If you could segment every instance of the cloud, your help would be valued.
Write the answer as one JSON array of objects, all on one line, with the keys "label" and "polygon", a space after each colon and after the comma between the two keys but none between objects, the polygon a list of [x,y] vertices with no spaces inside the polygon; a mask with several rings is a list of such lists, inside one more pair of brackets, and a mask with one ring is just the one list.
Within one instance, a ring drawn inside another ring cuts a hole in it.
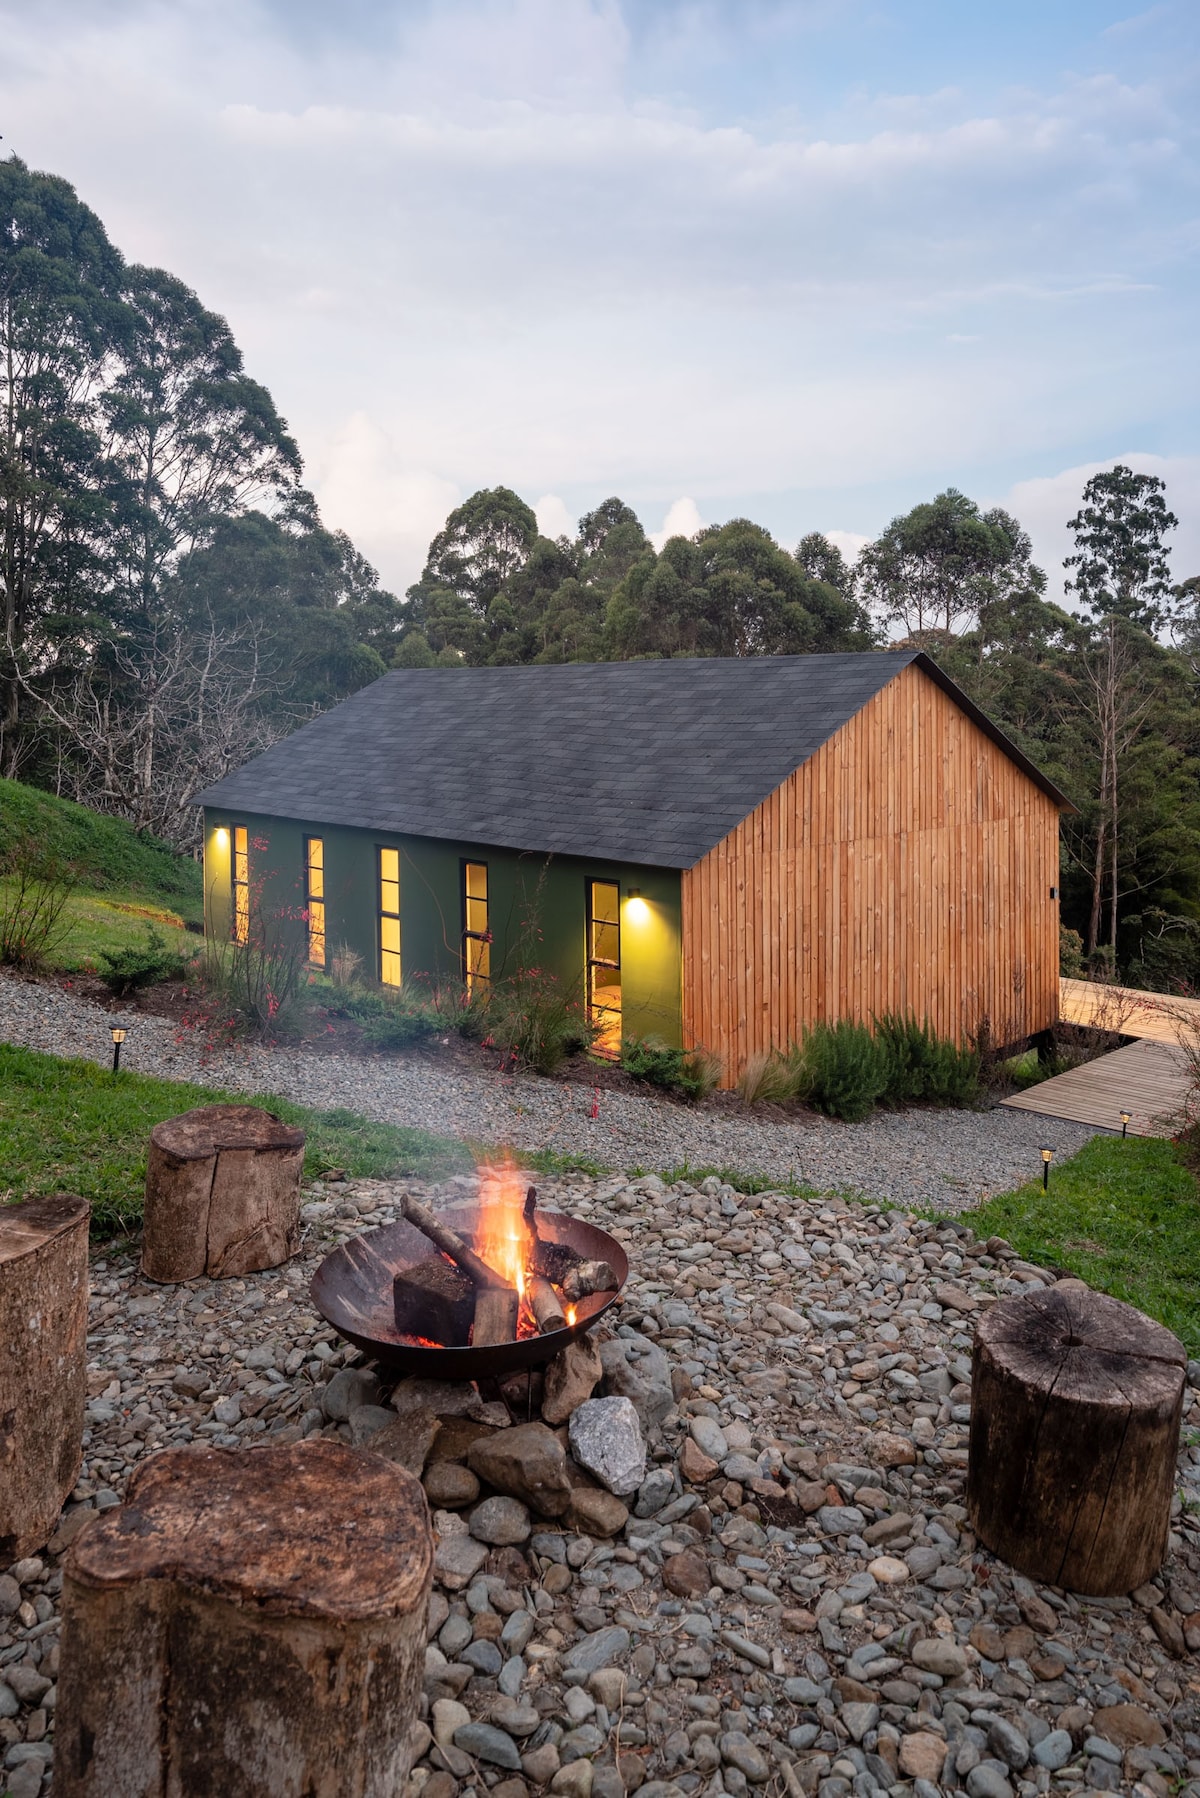
[{"label": "cloud", "polygon": [[660,550],[670,538],[678,536],[693,538],[705,525],[694,499],[682,496],[668,507],[661,529],[648,534],[656,550]]},{"label": "cloud", "polygon": [[385,573],[385,583],[400,569],[414,579],[423,564],[428,544],[463,496],[457,487],[431,470],[408,463],[397,443],[364,412],[356,412],[346,419],[325,450],[309,468],[308,475],[325,521],[331,528],[345,530],[359,549]]},{"label": "cloud", "polygon": [[828,530],[824,534],[834,546],[840,550],[847,563],[853,565],[865,544],[871,540],[868,536],[857,533],[837,530]]},{"label": "cloud", "polygon": [[538,530],[545,538],[556,539],[563,535],[574,538],[578,521],[571,515],[562,499],[556,494],[546,494],[534,502],[533,509],[537,518]]}]

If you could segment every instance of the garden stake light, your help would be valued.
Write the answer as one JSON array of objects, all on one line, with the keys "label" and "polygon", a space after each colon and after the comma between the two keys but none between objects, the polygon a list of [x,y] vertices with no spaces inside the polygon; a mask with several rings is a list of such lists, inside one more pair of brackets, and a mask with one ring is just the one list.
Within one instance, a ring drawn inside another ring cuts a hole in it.
[{"label": "garden stake light", "polygon": [[1052,1147],[1042,1146],[1040,1150],[1043,1162],[1043,1189],[1048,1191],[1048,1181],[1050,1164],[1054,1151]]},{"label": "garden stake light", "polygon": [[1125,1139],[1127,1135],[1127,1128],[1133,1114],[1127,1110],[1123,1110],[1119,1113],[1122,1124],[1122,1138]]},{"label": "garden stake light", "polygon": [[126,1038],[127,1033],[124,1028],[113,1027],[111,1033],[113,1048],[112,1073],[116,1075],[119,1070],[119,1066],[121,1047]]}]

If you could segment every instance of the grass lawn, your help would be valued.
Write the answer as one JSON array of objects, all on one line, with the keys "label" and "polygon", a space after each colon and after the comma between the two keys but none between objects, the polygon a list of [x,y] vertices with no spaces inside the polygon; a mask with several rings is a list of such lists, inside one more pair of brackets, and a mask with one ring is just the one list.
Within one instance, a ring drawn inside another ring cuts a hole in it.
[{"label": "grass lawn", "polygon": [[[0,1201],[58,1191],[76,1192],[93,1202],[93,1236],[108,1237],[136,1228],[141,1220],[147,1139],[154,1124],[196,1106],[226,1101],[245,1102],[245,1096],[125,1071],[116,1076],[88,1060],[64,1059],[0,1043]],[[307,1131],[305,1171],[311,1178],[338,1167],[351,1176],[442,1178],[472,1169],[476,1158],[465,1144],[421,1131],[373,1122],[346,1110],[315,1111],[270,1095],[254,1100]]]},{"label": "grass lawn", "polygon": [[120,900],[141,896],[143,901],[169,910],[186,920],[200,922],[203,912],[201,867],[198,861],[175,852],[169,845],[136,832],[129,824],[19,782],[0,779],[0,856],[11,849],[22,852],[31,844],[71,868],[81,888]]},{"label": "grass lawn", "polygon": [[150,925],[173,952],[190,959],[203,949],[203,938],[185,928],[184,917],[138,892],[98,892],[82,889],[73,892],[65,905],[62,921],[66,928],[57,933],[45,956],[46,967],[59,972],[104,972],[98,955],[130,947],[144,947],[148,943],[147,930]]},{"label": "grass lawn", "polygon": [[1173,1144],[1163,1139],[1096,1137],[1071,1159],[1051,1167],[1049,1189],[1044,1193],[1040,1180],[994,1199],[963,1217],[981,1239],[995,1234],[1008,1240],[1022,1257],[1039,1264],[1069,1269],[1094,1287],[1130,1303],[1165,1324],[1181,1338],[1191,1356],[1200,1356],[1200,1187]]}]

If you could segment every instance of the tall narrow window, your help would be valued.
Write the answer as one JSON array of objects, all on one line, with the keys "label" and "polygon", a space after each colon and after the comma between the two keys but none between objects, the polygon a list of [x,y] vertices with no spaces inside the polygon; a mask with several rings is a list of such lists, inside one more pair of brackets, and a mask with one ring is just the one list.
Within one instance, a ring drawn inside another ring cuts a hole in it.
[{"label": "tall narrow window", "polygon": [[401,985],[401,963],[399,851],[391,848],[380,848],[378,852],[379,896],[380,979],[383,984],[397,986]]},{"label": "tall narrow window", "polygon": [[307,919],[308,958],[309,964],[323,969],[326,964],[326,922],[324,884],[323,839],[318,837],[305,838],[305,900]]},{"label": "tall narrow window", "polygon": [[231,936],[235,942],[243,944],[249,941],[249,859],[247,826],[234,826],[231,833],[232,841],[231,868]]},{"label": "tall narrow window", "polygon": [[619,900],[619,888],[616,882],[592,880],[587,883],[588,905],[587,934],[587,1002],[589,1019],[601,1030],[595,1046],[603,1054],[616,1055],[620,1052],[622,1016]]},{"label": "tall narrow window", "polygon": [[488,915],[488,870],[486,864],[467,861],[462,864],[463,870],[463,963],[465,980],[469,992],[490,979],[490,956],[491,940]]}]

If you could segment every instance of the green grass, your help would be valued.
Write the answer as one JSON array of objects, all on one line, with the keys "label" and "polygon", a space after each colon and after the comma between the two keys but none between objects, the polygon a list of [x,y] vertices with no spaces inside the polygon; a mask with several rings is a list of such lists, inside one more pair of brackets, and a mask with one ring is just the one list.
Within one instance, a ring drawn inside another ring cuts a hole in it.
[{"label": "green grass", "polygon": [[996,1235],[1007,1239],[1022,1257],[1039,1264],[1063,1268],[1164,1323],[1183,1341],[1190,1355],[1200,1355],[1200,1188],[1173,1145],[1164,1139],[1096,1137],[1071,1159],[1051,1167],[1049,1189],[1044,1193],[1040,1179],[990,1201],[964,1218],[981,1240]]},{"label": "green grass", "polygon": [[0,855],[10,846],[28,841],[72,867],[82,888],[121,899],[142,898],[178,914],[186,921],[199,922],[202,918],[202,876],[200,864],[155,838],[139,834],[129,824],[19,782],[0,779]]},{"label": "green grass", "polygon": [[100,953],[146,945],[148,927],[151,923],[168,947],[187,959],[199,954],[204,944],[200,935],[185,929],[183,917],[160,902],[131,890],[102,893],[81,889],[71,893],[63,912],[64,931],[57,933],[45,955],[46,968],[62,973],[103,972]]},{"label": "green grass", "polygon": [[[0,1201],[57,1191],[73,1191],[91,1200],[94,1236],[103,1238],[136,1229],[141,1220],[147,1139],[154,1124],[199,1105],[247,1101],[244,1095],[122,1071],[117,1077],[90,1061],[61,1058],[0,1044]],[[467,1145],[417,1130],[377,1123],[346,1110],[316,1111],[270,1095],[253,1100],[307,1131],[305,1171],[310,1178],[339,1167],[349,1176],[441,1178],[473,1168],[476,1158]]]}]

